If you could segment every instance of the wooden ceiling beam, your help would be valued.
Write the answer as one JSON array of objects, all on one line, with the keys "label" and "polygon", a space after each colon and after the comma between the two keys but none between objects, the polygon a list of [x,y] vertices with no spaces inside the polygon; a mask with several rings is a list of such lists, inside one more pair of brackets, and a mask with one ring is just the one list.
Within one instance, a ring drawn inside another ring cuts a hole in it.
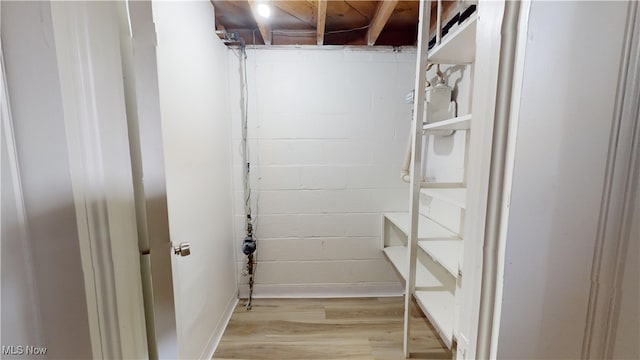
[{"label": "wooden ceiling beam", "polygon": [[318,0],[318,6],[317,23],[316,27],[317,35],[317,45],[322,46],[324,42],[324,36],[325,30],[326,20],[327,0]]},{"label": "wooden ceiling beam", "polygon": [[257,8],[257,4],[255,0],[248,0],[254,20],[255,20],[261,35],[264,41],[265,45],[271,45],[271,30],[269,24],[266,23],[264,18],[258,13]]},{"label": "wooden ceiling beam", "polygon": [[367,43],[369,47],[375,45],[376,41],[393,12],[399,0],[382,0],[379,4],[375,14],[369,26],[367,34]]}]

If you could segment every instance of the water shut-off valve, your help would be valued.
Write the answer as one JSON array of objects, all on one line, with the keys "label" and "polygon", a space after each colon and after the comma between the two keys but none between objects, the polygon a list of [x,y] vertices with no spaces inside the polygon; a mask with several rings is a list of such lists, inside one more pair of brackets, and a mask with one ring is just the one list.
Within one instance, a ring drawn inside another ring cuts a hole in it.
[{"label": "water shut-off valve", "polygon": [[242,246],[242,252],[247,256],[254,253],[256,249],[256,242],[254,238],[249,234],[244,238]]},{"label": "water shut-off valve", "polygon": [[247,215],[248,222],[247,227],[247,235],[244,239],[242,245],[242,252],[246,255],[248,256],[252,254],[256,251],[256,241],[253,237],[252,233],[253,231],[253,227],[250,221],[251,221],[251,216]]}]

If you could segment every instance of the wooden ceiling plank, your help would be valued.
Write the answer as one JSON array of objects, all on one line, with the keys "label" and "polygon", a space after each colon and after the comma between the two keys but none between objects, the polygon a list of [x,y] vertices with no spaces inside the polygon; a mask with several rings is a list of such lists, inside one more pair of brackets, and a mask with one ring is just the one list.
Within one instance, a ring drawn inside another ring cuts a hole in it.
[{"label": "wooden ceiling plank", "polygon": [[257,10],[257,4],[255,0],[248,0],[254,19],[256,22],[261,35],[264,41],[265,45],[271,45],[271,32],[269,24],[267,24],[262,16],[260,16]]},{"label": "wooden ceiling plank", "polygon": [[369,25],[373,16],[367,17],[363,16],[355,7],[343,0],[329,0],[327,3],[327,9],[326,30],[342,30],[362,27]]},{"label": "wooden ceiling plank", "polygon": [[[374,14],[377,7],[374,2],[370,1],[353,1],[345,0],[345,3],[348,5],[364,18],[371,19],[373,14]],[[371,6],[372,4],[373,8],[370,12],[363,11],[363,7]]]},{"label": "wooden ceiling plank", "polygon": [[313,27],[316,25],[315,17],[315,13],[316,7],[311,3],[304,1],[271,1],[271,4],[286,13],[302,22],[307,24]]},{"label": "wooden ceiling plank", "polygon": [[367,42],[368,46],[373,46],[382,31],[388,20],[391,16],[399,0],[386,0],[380,2],[377,9],[373,19],[370,24],[367,34]]},{"label": "wooden ceiling plank", "polygon": [[227,28],[248,28],[255,27],[256,25],[251,12],[248,2],[212,0],[215,8],[216,21],[219,22]]},{"label": "wooden ceiling plank", "polygon": [[322,46],[324,42],[324,37],[326,21],[327,4],[327,0],[318,0],[318,5],[317,24],[316,28],[317,34],[317,45]]},{"label": "wooden ceiling plank", "polygon": [[316,38],[315,34],[311,33],[307,34],[308,35],[301,34],[294,37],[289,36],[281,34],[274,32],[272,40],[272,44],[275,46],[280,45],[316,45]]}]

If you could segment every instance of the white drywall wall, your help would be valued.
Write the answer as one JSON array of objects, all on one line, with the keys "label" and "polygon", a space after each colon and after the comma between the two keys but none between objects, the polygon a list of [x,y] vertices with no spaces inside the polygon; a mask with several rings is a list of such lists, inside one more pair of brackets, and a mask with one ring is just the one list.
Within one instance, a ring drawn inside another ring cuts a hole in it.
[{"label": "white drywall wall", "polygon": [[[415,51],[361,51],[349,49],[252,49],[250,45],[247,50],[249,112],[248,127],[254,205],[253,216],[257,218],[258,258],[256,294],[292,295],[308,293],[327,295],[334,293],[357,293],[358,285],[377,286],[395,285],[399,280],[380,250],[381,213],[385,211],[408,211],[408,186],[399,179],[411,118],[411,105],[405,103],[405,95],[413,89]],[[233,136],[234,175],[235,245],[238,249],[245,234],[242,183],[240,80],[237,55],[229,50],[229,81]],[[244,267],[245,257],[238,251],[238,268]],[[283,289],[289,293],[273,293],[270,289]],[[241,285],[241,294],[246,294],[247,285]],[[240,284],[248,280],[241,276]]]},{"label": "white drywall wall", "polygon": [[[34,275],[40,312],[39,326],[42,333],[43,344],[15,344],[5,343],[5,334],[10,337],[11,329],[30,325],[26,323],[4,323],[13,319],[4,316],[8,311],[5,307],[5,282],[3,278],[2,290],[3,294],[2,345],[39,345],[48,347],[47,356],[51,358],[88,358],[92,356],[88,325],[87,311],[71,182],[55,49],[49,2],[2,2],[2,41],[22,186],[32,262]],[[5,273],[5,257],[12,253],[4,253],[6,220],[3,217],[3,277]],[[4,188],[4,167],[3,163],[3,192]],[[23,299],[26,305],[31,299]],[[19,340],[32,340],[27,337]]]},{"label": "white drywall wall", "polygon": [[157,58],[161,116],[165,160],[167,199],[171,241],[176,245],[182,242],[191,242],[191,255],[187,257],[172,256],[179,358],[204,358],[212,355],[214,345],[224,329],[228,308],[235,304],[237,294],[233,243],[230,137],[228,113],[227,62],[227,49],[216,36],[213,7],[210,2],[161,2],[153,2],[153,13],[158,39]]},{"label": "white drywall wall", "polygon": [[[616,92],[618,69],[620,64],[627,3],[620,2],[532,2],[531,7],[518,128],[504,267],[504,283],[497,357],[506,359],[525,358],[580,358],[589,298],[590,278]],[[603,18],[607,18],[607,26],[593,26]]]}]

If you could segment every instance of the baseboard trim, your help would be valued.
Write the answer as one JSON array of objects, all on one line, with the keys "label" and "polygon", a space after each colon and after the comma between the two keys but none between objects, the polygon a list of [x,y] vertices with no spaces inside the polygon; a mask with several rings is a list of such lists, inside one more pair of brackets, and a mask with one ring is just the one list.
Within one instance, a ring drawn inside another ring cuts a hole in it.
[{"label": "baseboard trim", "polygon": [[214,354],[227,326],[236,307],[238,303],[238,299],[234,290],[228,302],[227,306],[223,315],[212,334],[206,346],[203,350],[200,359],[212,359]]},{"label": "baseboard trim", "polygon": [[[256,298],[330,298],[353,297],[382,297],[403,296],[404,290],[400,283],[324,283],[322,284],[263,284],[255,285],[253,297]],[[239,290],[239,297],[245,300],[248,296],[248,285],[242,283]]]}]

